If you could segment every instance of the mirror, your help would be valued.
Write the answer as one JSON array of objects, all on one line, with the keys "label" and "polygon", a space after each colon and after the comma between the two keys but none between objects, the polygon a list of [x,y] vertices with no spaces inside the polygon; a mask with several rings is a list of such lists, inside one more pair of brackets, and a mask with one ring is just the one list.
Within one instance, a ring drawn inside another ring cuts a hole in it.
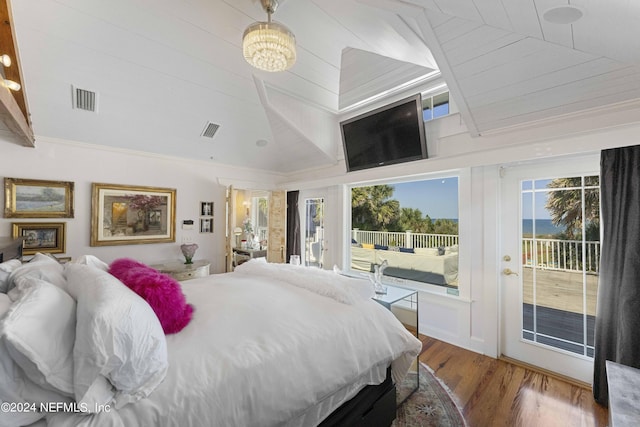
[{"label": "mirror", "polygon": [[228,256],[231,261],[228,265],[228,271],[252,258],[266,257],[269,233],[269,207],[270,191],[256,190],[234,189],[231,186],[228,190]]}]

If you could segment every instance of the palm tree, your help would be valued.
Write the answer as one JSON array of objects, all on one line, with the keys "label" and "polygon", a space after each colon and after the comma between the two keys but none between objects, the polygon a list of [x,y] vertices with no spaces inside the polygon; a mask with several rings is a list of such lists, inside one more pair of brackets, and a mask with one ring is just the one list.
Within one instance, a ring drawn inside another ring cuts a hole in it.
[{"label": "palm tree", "polygon": [[400,209],[399,202],[391,199],[394,190],[393,186],[387,185],[377,185],[373,186],[352,188],[352,223],[353,227],[371,231],[386,231],[388,226],[398,218]]},{"label": "palm tree", "polygon": [[[568,238],[574,238],[577,233],[582,233],[582,181],[581,177],[572,177],[570,178],[558,178],[549,182],[546,188],[552,188],[559,189],[568,188],[564,190],[550,191],[548,195],[545,207],[550,213],[553,224],[557,226],[563,226],[565,229],[565,233]],[[585,225],[592,235],[594,229],[599,231],[599,191],[596,189],[584,189],[584,203],[585,217],[587,222]],[[589,185],[593,179],[587,176],[585,183]]]},{"label": "palm tree", "polygon": [[431,219],[427,214],[425,218],[418,208],[401,208],[400,217],[398,221],[398,225],[399,231],[411,230],[417,233],[433,233],[433,224]]}]

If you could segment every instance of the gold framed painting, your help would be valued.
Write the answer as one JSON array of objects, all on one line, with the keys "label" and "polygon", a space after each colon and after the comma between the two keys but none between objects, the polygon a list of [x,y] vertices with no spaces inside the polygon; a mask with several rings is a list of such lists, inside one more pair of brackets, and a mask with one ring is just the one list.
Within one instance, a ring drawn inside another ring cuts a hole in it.
[{"label": "gold framed painting", "polygon": [[90,246],[141,244],[175,242],[176,189],[152,187],[97,183],[92,183],[91,228]]},{"label": "gold framed painting", "polygon": [[9,218],[74,218],[73,204],[74,192],[74,183],[65,181],[53,181],[29,179],[12,178],[4,177],[5,203],[4,217]]},{"label": "gold framed painting", "polygon": [[64,253],[66,250],[66,223],[52,223],[31,222],[27,223],[12,223],[12,234],[13,238],[24,237],[23,248],[23,255],[32,255],[38,252],[49,253]]}]

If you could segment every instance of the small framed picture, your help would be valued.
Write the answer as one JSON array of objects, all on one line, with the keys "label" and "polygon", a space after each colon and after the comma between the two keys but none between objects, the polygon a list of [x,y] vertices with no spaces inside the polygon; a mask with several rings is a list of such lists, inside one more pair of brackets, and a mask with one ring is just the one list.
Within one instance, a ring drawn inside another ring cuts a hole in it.
[{"label": "small framed picture", "polygon": [[65,253],[65,239],[66,223],[46,223],[12,223],[12,234],[13,238],[24,237],[23,251],[23,255],[32,255],[38,252],[49,253]]},{"label": "small framed picture", "polygon": [[201,218],[200,221],[200,233],[213,233],[213,218]]},{"label": "small framed picture", "polygon": [[214,202],[200,202],[200,216],[212,216],[214,215],[213,210],[214,206]]}]

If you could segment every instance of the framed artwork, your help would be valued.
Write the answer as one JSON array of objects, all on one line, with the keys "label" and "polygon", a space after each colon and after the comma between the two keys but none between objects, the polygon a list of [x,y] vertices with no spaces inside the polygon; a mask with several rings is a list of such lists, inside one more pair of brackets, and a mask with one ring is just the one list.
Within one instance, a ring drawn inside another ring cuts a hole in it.
[{"label": "framed artwork", "polygon": [[176,189],[99,183],[92,183],[91,228],[90,246],[99,246],[175,242]]},{"label": "framed artwork", "polygon": [[214,214],[214,202],[200,202],[200,216],[213,216]]},{"label": "framed artwork", "polygon": [[48,223],[32,222],[28,223],[12,223],[12,238],[24,237],[23,250],[23,255],[33,255],[38,252],[49,253],[64,253],[66,249],[65,246],[66,223]]},{"label": "framed artwork", "polygon": [[213,218],[201,218],[200,221],[200,233],[213,233]]},{"label": "framed artwork", "polygon": [[11,178],[5,177],[4,181],[5,195],[5,204],[4,217],[9,218],[74,218],[73,208],[74,188],[74,183],[65,181],[52,181],[28,179]]}]

